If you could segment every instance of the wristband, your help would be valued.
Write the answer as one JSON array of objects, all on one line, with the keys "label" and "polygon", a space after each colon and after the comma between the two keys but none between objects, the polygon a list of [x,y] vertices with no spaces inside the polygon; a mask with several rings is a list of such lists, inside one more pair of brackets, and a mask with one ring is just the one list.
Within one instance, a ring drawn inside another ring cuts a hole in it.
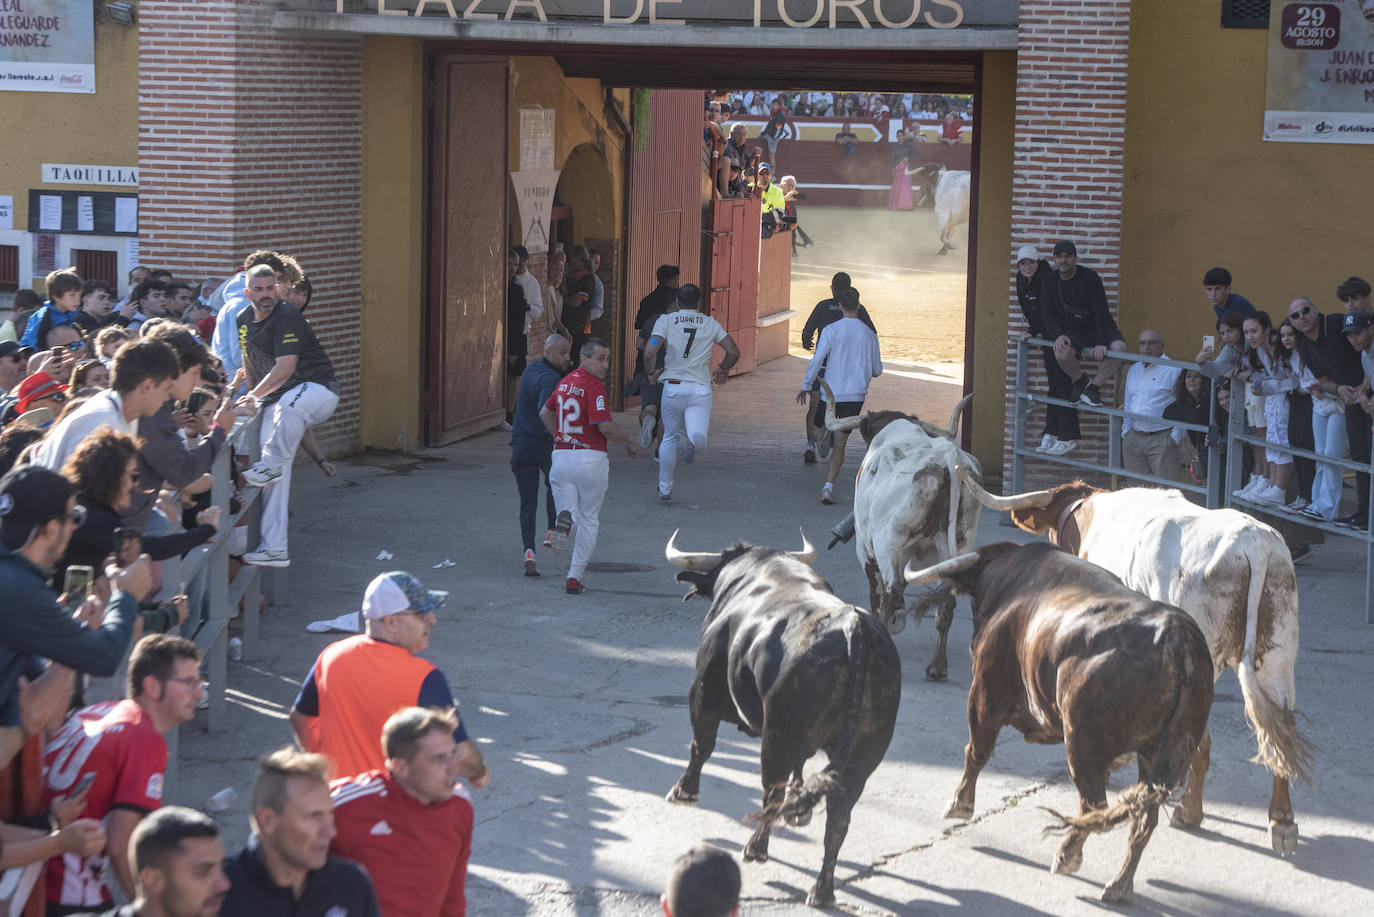
[{"label": "wristband", "polygon": [[322,467],[328,460],[324,458],[316,460],[317,466]]}]

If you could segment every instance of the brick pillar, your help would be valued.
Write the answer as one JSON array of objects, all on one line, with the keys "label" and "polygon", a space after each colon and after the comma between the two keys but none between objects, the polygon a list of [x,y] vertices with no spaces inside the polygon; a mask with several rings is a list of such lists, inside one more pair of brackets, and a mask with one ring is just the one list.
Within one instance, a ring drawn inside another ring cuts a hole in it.
[{"label": "brick pillar", "polygon": [[199,0],[193,5],[171,0],[142,0],[139,5],[140,262],[189,278],[226,277],[238,269],[247,254],[261,247],[289,252],[302,263],[316,290],[307,316],[334,363],[341,385],[340,404],[330,421],[316,431],[327,450],[344,453],[357,445],[361,276],[362,46],[359,38],[325,40],[277,35],[269,22],[278,4],[269,0]]},{"label": "brick pillar", "polygon": [[[1121,241],[1122,197],[1130,10],[1130,0],[1021,0],[1018,31],[1012,238],[1007,264],[1020,244],[1035,244],[1046,257],[1058,239],[1073,239],[1078,246],[1080,263],[1100,273],[1114,316],[1117,311]],[[1081,414],[1084,438],[1076,455],[1105,463],[1107,456],[1107,424]],[[1007,347],[1007,421],[1004,430],[1004,479],[1010,487],[1015,352]],[[1027,467],[1027,486],[1066,478],[1061,468],[1033,462]],[[1031,388],[1044,392],[1047,385],[1038,348],[1030,352]],[[1014,277],[1010,289],[1009,330],[1016,333],[1027,329],[1016,300]],[[1027,444],[1038,445],[1045,412],[1040,408],[1028,423]],[[1116,393],[1109,387],[1103,397],[1109,403]]]}]

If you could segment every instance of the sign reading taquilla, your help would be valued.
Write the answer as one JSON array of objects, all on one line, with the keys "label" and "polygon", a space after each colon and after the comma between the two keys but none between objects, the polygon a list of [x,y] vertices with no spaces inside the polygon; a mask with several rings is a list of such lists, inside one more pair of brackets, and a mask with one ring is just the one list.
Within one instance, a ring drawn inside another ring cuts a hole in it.
[{"label": "sign reading taquilla", "polygon": [[101,185],[113,185],[131,187],[138,187],[138,173],[135,167],[43,163],[42,167],[41,184]]}]

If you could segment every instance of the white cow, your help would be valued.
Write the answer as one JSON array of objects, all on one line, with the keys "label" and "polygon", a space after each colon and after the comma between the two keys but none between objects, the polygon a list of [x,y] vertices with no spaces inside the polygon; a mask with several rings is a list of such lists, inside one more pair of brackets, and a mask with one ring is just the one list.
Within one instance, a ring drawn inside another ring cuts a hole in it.
[{"label": "white cow", "polygon": [[940,164],[926,163],[911,172],[921,174],[926,187],[926,193],[933,195],[940,239],[942,246],[938,254],[945,254],[957,246],[949,239],[954,227],[970,222],[970,195],[971,173],[967,171],[950,171]]},{"label": "white cow", "polygon": [[[826,426],[833,431],[859,429],[869,444],[856,478],[853,517],[857,556],[870,584],[870,606],[894,635],[904,628],[905,588],[904,567],[914,559],[920,567],[961,555],[973,546],[980,509],[977,502],[960,486],[958,467],[978,469],[978,461],[955,444],[959,415],[972,397],[971,393],[957,404],[945,429],[898,412],[884,411],[838,420],[829,406]],[[925,675],[934,681],[947,678],[947,639],[956,600],[950,587],[943,585],[921,597],[912,615],[918,620],[932,607],[937,607],[937,648]]]},{"label": "white cow", "polygon": [[[1293,854],[1298,834],[1289,794],[1289,780],[1297,776],[1309,782],[1313,745],[1299,733],[1294,713],[1295,693],[1294,668],[1298,647],[1298,602],[1291,554],[1276,529],[1231,509],[1208,510],[1191,503],[1177,490],[1130,488],[1114,492],[1099,490],[1079,481],[1038,492],[1003,498],[988,494],[973,474],[963,473],[964,485],[979,502],[996,510],[1011,511],[1013,521],[1025,530],[1048,535],[1052,541],[1118,576],[1124,584],[1156,600],[1179,607],[1195,619],[1206,636],[1217,678],[1228,665],[1236,670],[1243,695],[1245,716],[1257,735],[1257,760],[1274,775],[1269,811],[1271,846],[1280,855]],[[1184,798],[1170,820],[1178,827],[1191,827],[1202,822],[1202,786],[1210,762],[1208,734],[1193,761]]]}]

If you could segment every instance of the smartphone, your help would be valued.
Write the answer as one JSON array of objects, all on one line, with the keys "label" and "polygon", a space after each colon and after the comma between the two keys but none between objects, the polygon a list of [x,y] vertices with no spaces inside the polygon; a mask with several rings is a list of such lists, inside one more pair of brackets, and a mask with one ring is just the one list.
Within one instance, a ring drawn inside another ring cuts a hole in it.
[{"label": "smartphone", "polygon": [[66,350],[65,346],[59,345],[51,348],[51,356],[56,359],[60,360],[64,357]]},{"label": "smartphone", "polygon": [[94,577],[94,570],[91,566],[73,565],[66,569],[64,580],[63,591],[67,597],[66,608],[69,614],[75,614],[82,606],[90,591],[90,587]]},{"label": "smartphone", "polygon": [[1203,341],[1202,346],[1204,350],[1215,350],[1215,335],[1204,335],[1202,341]]},{"label": "smartphone", "polygon": [[114,530],[114,550],[117,566],[126,567],[136,562],[141,552],[141,534],[137,528],[119,527]]},{"label": "smartphone", "polygon": [[97,774],[93,772],[87,772],[76,783],[68,795],[69,798],[79,795],[87,790],[95,780]]}]

